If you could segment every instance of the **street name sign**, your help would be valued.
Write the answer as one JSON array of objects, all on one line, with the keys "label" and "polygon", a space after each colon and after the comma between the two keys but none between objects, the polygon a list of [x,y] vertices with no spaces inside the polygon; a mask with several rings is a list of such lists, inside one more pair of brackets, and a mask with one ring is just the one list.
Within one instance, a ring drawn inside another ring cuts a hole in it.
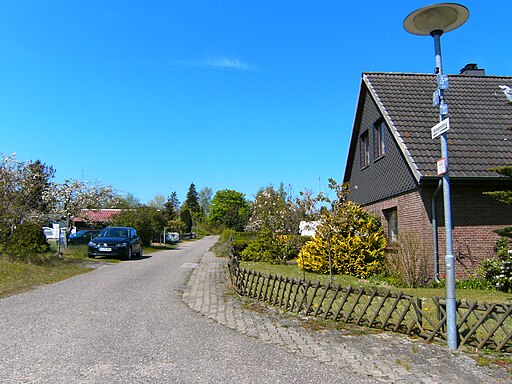
[{"label": "street name sign", "polygon": [[434,139],[438,137],[449,130],[450,129],[449,118],[446,118],[439,123],[433,127],[431,129],[432,139]]}]

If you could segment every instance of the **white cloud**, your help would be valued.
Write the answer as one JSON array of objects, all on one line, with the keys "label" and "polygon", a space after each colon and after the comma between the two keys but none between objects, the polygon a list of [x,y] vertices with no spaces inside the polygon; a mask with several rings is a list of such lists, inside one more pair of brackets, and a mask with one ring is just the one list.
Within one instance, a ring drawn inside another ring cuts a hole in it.
[{"label": "white cloud", "polygon": [[201,61],[179,60],[171,60],[169,64],[175,66],[198,67],[224,69],[242,71],[252,71],[257,70],[251,66],[247,63],[235,57],[221,56],[211,56]]},{"label": "white cloud", "polygon": [[253,70],[250,65],[244,62],[237,58],[231,57],[209,57],[205,62],[207,66],[225,69],[231,69],[243,71]]}]

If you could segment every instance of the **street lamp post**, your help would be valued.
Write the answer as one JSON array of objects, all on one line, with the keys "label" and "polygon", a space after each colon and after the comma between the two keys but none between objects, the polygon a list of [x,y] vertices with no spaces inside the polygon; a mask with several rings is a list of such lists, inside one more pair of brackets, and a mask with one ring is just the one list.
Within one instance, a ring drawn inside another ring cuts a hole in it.
[{"label": "street lamp post", "polygon": [[[410,14],[404,21],[404,28],[410,33],[424,36],[431,35],[434,39],[437,82],[438,87],[434,95],[434,103],[439,105],[439,115],[440,123],[448,118],[448,106],[445,100],[444,92],[448,87],[448,77],[443,74],[440,38],[443,33],[453,30],[465,23],[469,16],[469,12],[467,8],[461,5],[453,3],[443,3],[427,6],[419,9]],[[452,248],[452,225],[448,151],[448,144],[446,130],[441,135],[441,153],[445,166],[443,177],[443,192],[446,244],[445,266],[446,274],[446,315],[447,323],[448,347],[453,350],[458,349],[458,340],[456,318],[455,273],[455,260]]]}]

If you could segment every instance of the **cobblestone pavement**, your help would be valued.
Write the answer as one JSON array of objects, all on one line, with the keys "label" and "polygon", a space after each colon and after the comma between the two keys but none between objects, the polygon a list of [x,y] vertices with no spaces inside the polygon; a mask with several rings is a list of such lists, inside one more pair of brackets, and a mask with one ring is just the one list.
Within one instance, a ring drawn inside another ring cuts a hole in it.
[{"label": "cobblestone pavement", "polygon": [[228,290],[227,260],[216,256],[211,252],[207,252],[193,271],[183,293],[183,301],[191,308],[206,317],[246,335],[277,346],[298,354],[338,367],[342,376],[344,371],[359,374],[368,378],[374,379],[376,383],[508,383],[512,378],[504,369],[498,367],[478,366],[473,359],[459,351],[450,351],[446,347],[426,343],[421,340],[414,340],[403,335],[385,332],[355,336],[331,329],[315,330],[304,326],[308,323],[302,317],[286,315],[274,308],[261,305],[251,300],[239,297]]}]

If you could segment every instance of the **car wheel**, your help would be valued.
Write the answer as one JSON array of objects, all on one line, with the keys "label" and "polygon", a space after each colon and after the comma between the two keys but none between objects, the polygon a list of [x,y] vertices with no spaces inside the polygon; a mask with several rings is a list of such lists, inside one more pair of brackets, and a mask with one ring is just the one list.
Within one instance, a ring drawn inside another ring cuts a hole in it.
[{"label": "car wheel", "polygon": [[140,248],[138,255],[139,258],[142,258],[143,254],[143,248],[141,245]]},{"label": "car wheel", "polygon": [[132,248],[130,247],[129,246],[126,258],[127,260],[131,260],[132,256]]},{"label": "car wheel", "polygon": [[88,254],[88,257],[91,258],[95,259],[95,256],[91,254]]}]

